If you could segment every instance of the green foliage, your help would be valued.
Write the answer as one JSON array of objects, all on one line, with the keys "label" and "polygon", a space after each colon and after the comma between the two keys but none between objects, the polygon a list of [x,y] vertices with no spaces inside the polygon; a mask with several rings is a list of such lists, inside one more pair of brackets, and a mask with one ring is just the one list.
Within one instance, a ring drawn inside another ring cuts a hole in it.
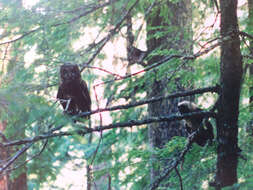
[{"label": "green foliage", "polygon": [[[65,62],[70,62],[82,64],[89,60],[98,48],[92,48],[94,44],[99,42],[119,21],[125,12],[136,0],[125,1],[121,0],[82,16],[82,14],[108,1],[58,0],[51,1],[41,0],[30,8],[23,7],[21,1],[11,0],[0,0],[0,28],[5,31],[0,31],[0,42],[22,38],[10,44],[8,48],[4,45],[1,53],[8,49],[8,58],[3,61],[1,55],[0,90],[0,121],[7,121],[7,127],[4,133],[9,140],[17,140],[47,133],[53,127],[64,125],[63,131],[71,131],[75,129],[82,129],[79,123],[74,124],[70,118],[63,115],[59,103],[55,100],[59,73],[59,66]],[[51,138],[44,149],[45,140],[34,143],[27,153],[16,162],[15,166],[39,154],[26,164],[26,168],[22,167],[11,173],[13,179],[27,169],[29,189],[41,189],[45,183],[53,188],[58,175],[67,164],[72,163],[79,165],[78,170],[85,168],[85,163],[92,163],[96,150],[97,152],[93,165],[99,167],[94,172],[94,179],[97,180],[101,177],[110,175],[112,179],[112,189],[130,189],[137,190],[147,188],[150,184],[150,171],[152,167],[163,169],[170,166],[171,162],[184,150],[187,141],[185,137],[174,137],[161,149],[153,149],[149,146],[148,127],[145,125],[128,129],[114,129],[103,133],[101,143],[97,150],[100,134],[94,134],[92,142],[89,142],[89,135]],[[133,77],[101,85],[103,90],[101,97],[106,100],[110,99],[110,105],[122,104],[142,100],[147,97],[147,93],[156,81],[167,80],[165,91],[169,93],[178,90],[178,84],[185,88],[192,86],[197,88],[211,86],[219,83],[219,50],[214,51],[193,61],[187,61],[179,59],[172,59],[155,68]],[[142,29],[148,32],[147,39],[140,40],[161,40],[165,42],[149,54],[145,63],[158,62],[162,58],[172,55],[182,55],[182,48],[171,48],[172,45],[176,47],[181,38],[188,38],[191,34],[185,30],[183,37],[177,34],[178,27],[172,26],[171,17],[172,11],[164,4],[168,1],[142,0],[133,10],[131,14],[133,18],[133,25],[139,21],[140,15],[147,19],[155,20],[158,16],[163,18],[163,24],[156,26],[148,25]],[[199,189],[212,180],[215,172],[216,155],[215,157],[216,146],[215,142],[213,146],[200,147],[194,143],[178,168],[183,181],[184,189]],[[252,189],[252,137],[248,135],[249,125],[252,117],[247,100],[249,96],[248,88],[253,84],[252,76],[246,74],[243,82],[239,126],[239,143],[242,150],[242,155],[246,157],[248,161],[239,160],[238,184],[229,189]],[[210,36],[203,32],[205,18],[215,14],[213,1],[202,0],[192,2],[193,8],[193,23],[194,39],[191,45],[194,51],[202,50],[208,41],[219,36],[217,28],[212,28]],[[113,123],[144,119],[147,115],[147,105],[109,113]],[[85,69],[81,77],[89,82],[94,108],[96,107],[93,88],[95,82],[114,80],[115,76],[109,75],[101,76],[92,70]],[[163,182],[169,190],[180,188],[178,176],[174,170]],[[103,61],[110,57],[103,52],[99,53],[92,65],[108,68]],[[240,19],[240,24],[248,33],[252,34],[251,20],[244,15]],[[126,38],[125,29],[126,22],[110,42],[120,41],[122,36]],[[247,46],[243,42],[241,49],[244,55],[250,54]],[[95,27],[98,32],[94,35],[94,41],[90,41],[89,37]],[[243,60],[245,66],[251,64],[252,59],[248,58]],[[149,15],[145,15],[148,7],[155,2]],[[176,5],[180,0],[170,0],[171,4]],[[209,93],[206,97],[200,95],[197,97],[214,98]],[[135,36],[139,31],[134,27],[133,32]],[[157,164],[150,163],[154,156]],[[122,72],[118,68],[114,70],[116,74]],[[26,58],[33,58],[27,64]],[[98,120],[92,120],[97,125]],[[241,11],[247,10],[243,6]],[[24,146],[17,146],[18,150]],[[143,66],[136,67],[141,70]],[[138,46],[138,40],[134,45]]]}]

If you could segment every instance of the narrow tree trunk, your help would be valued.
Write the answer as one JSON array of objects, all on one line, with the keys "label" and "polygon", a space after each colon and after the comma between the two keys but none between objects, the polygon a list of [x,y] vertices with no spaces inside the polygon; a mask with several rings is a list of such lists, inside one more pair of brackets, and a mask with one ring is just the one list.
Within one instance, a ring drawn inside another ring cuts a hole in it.
[{"label": "narrow tree trunk", "polygon": [[[250,134],[253,135],[253,86],[251,86],[249,91],[250,97],[250,102],[249,100],[250,106],[251,119],[250,124]],[[252,32],[253,26],[253,0],[248,0],[248,10],[249,14],[248,18],[249,24],[248,22],[248,27]],[[249,71],[250,78],[253,77],[253,61],[250,65],[250,73]],[[250,44],[250,54],[253,55],[253,42],[251,39]]]},{"label": "narrow tree trunk", "polygon": [[[182,0],[177,3],[173,3],[169,0],[163,1],[162,6],[164,7],[153,7],[153,13],[147,17],[147,29],[148,27],[147,36],[147,43],[148,51],[153,50],[159,47],[162,49],[173,49],[178,51],[181,53],[187,53],[191,52],[192,48],[191,49],[192,29],[191,27],[192,23],[192,17],[191,0]],[[179,130],[180,126],[180,122],[164,122],[162,123],[154,123],[149,125],[149,140],[151,148],[161,148],[174,136],[178,135],[182,135],[182,130]],[[157,116],[165,115],[169,115],[177,112],[177,106],[178,100],[175,99],[170,101],[164,100],[160,102],[152,103],[148,105],[148,113],[150,117]],[[169,83],[168,76],[158,77],[157,70],[153,70],[155,76],[155,80],[149,83],[150,89],[147,93],[149,98],[160,96],[165,96],[169,93],[173,92],[169,87],[168,89]],[[160,38],[154,38],[153,35],[159,30],[164,30],[164,32],[169,31],[167,30],[172,29],[172,31],[166,35]],[[162,170],[153,167],[151,170],[151,181],[155,179],[159,174]],[[149,61],[148,66],[162,59],[162,56],[155,56]],[[162,9],[168,9],[168,15],[162,17],[161,15]],[[159,163],[154,156],[152,159],[152,163]],[[159,29],[154,30],[154,28],[163,28]]]},{"label": "narrow tree trunk", "polygon": [[[8,186],[9,178],[8,174],[4,175],[1,175],[0,178],[0,190],[8,190]],[[6,148],[2,147],[0,147],[0,165],[1,168],[3,164],[1,164],[2,163],[4,163],[4,159],[5,161],[8,157],[8,152]],[[4,131],[6,127],[6,123],[1,121],[0,122],[0,132],[3,132]],[[1,137],[1,141],[4,141],[3,137],[2,139]]]},{"label": "narrow tree trunk", "polygon": [[24,173],[21,173],[18,177],[13,180],[8,189],[9,190],[26,190],[28,189],[27,184],[27,176],[26,172],[22,172]]},{"label": "narrow tree trunk", "polygon": [[237,175],[238,153],[238,138],[237,140],[238,132],[238,125],[239,103],[240,93],[242,74],[242,58],[240,50],[240,40],[238,34],[237,5],[237,0],[220,0],[221,16],[221,37],[223,38],[230,35],[232,39],[223,43],[221,46],[221,65],[220,69],[221,73],[221,91],[220,104],[218,108],[217,131],[218,148],[217,151],[218,156],[217,161],[216,182],[216,186],[219,190],[221,187],[230,186],[237,182]]},{"label": "narrow tree trunk", "polygon": [[[21,171],[18,176],[16,175],[15,174],[15,178],[8,177],[4,178],[8,180],[7,181],[8,187],[3,190],[26,190],[28,189],[27,182],[27,176],[26,171],[27,173],[27,169],[24,165],[24,168],[22,169],[22,173]],[[7,66],[7,72],[11,73],[17,64],[19,62],[24,61],[24,54],[20,53],[17,53],[8,61]],[[15,51],[23,51],[22,46],[21,44],[19,47],[13,47],[10,44],[10,51],[14,51],[13,50],[13,48],[18,48],[14,50]],[[22,0],[16,0],[15,3],[15,4],[18,8],[22,8]],[[24,154],[20,159],[20,161],[25,161],[26,159],[26,154]],[[23,131],[20,137],[20,138],[25,137],[25,131]],[[10,149],[7,156],[8,156],[14,151]],[[0,158],[2,153],[3,152],[0,152]],[[6,151],[8,150],[3,150]],[[13,73],[15,73],[14,71]],[[0,130],[1,132],[1,128]],[[1,190],[1,186],[0,189]]]},{"label": "narrow tree trunk", "polygon": [[[5,175],[0,175],[0,190],[27,190],[27,184],[26,167],[24,167],[23,172],[19,175],[12,179],[9,176],[9,174]],[[10,155],[12,151],[11,149],[3,148],[4,147],[0,148],[0,166],[5,163],[5,162]],[[7,64],[7,72],[11,71],[15,66],[18,61],[16,60],[23,60],[23,55],[17,55],[19,56],[12,57],[12,58]],[[0,132],[4,132],[5,129],[6,131],[7,123],[6,121],[0,121]],[[17,3],[20,6],[22,6],[22,1],[18,0]],[[23,162],[26,158],[25,153],[22,157]],[[24,130],[22,135],[25,136],[25,132]],[[3,109],[2,109],[0,111],[7,111]],[[8,54],[9,54],[9,52],[5,52]],[[12,48],[11,45],[10,48]],[[4,72],[4,70],[1,71]],[[3,65],[2,68],[4,67]]]},{"label": "narrow tree trunk", "polygon": [[[87,187],[86,185],[87,190],[91,190],[92,184],[92,165],[89,164],[87,160],[86,173],[87,171]],[[92,134],[89,135],[88,143],[91,144],[92,142]],[[91,128],[91,122],[89,119],[89,128]]]}]

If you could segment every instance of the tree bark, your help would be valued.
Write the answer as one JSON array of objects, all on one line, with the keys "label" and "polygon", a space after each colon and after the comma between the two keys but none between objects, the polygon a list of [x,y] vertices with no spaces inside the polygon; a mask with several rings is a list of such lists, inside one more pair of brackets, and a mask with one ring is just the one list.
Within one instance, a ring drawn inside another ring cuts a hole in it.
[{"label": "tree bark", "polygon": [[[0,190],[8,190],[9,177],[7,173],[6,175],[4,175],[0,176]],[[4,159],[5,161],[8,157],[8,152],[6,148],[2,147],[0,147],[0,163],[2,163],[3,162],[4,164]],[[1,121],[0,122],[0,132],[3,132],[4,131],[6,127],[6,123]],[[0,164],[0,167],[2,167],[2,164]],[[3,141],[3,139],[0,140]]]},{"label": "tree bark", "polygon": [[[250,105],[249,110],[251,114],[251,119],[249,129],[250,127],[250,134],[253,135],[253,86],[251,86],[249,90],[249,95],[250,99],[249,101]],[[248,0],[248,10],[249,14],[248,19],[248,28],[251,32],[253,28],[253,0]],[[249,72],[250,78],[253,77],[253,62],[252,62],[249,67]],[[250,44],[250,54],[253,55],[253,42],[251,39]]]},{"label": "tree bark", "polygon": [[[7,180],[6,185],[7,183],[7,188],[4,188],[4,190],[26,190],[28,189],[27,182],[27,176],[26,171],[27,173],[27,169],[24,165],[24,167],[17,177],[16,175],[15,178],[11,179],[11,177],[7,176],[4,178]],[[7,66],[7,72],[12,73],[10,72],[14,70],[17,63],[18,62],[24,61],[24,54],[18,53],[17,52],[12,58],[10,54],[11,59],[8,61]],[[10,155],[13,150],[8,150],[7,152],[6,148],[3,153],[1,149],[0,152],[0,159],[2,159],[1,156],[2,153],[6,155],[4,156],[10,156]],[[22,0],[15,0],[15,2],[13,2],[17,7],[18,8],[22,9]],[[18,51],[22,51],[22,45],[21,45],[15,50]],[[9,51],[13,51],[13,48],[16,48],[11,45],[9,46],[11,47],[7,50]],[[23,154],[25,155],[21,157],[22,161],[25,161],[26,157],[26,154]],[[25,137],[25,131],[23,131],[21,136],[24,137]],[[6,126],[5,126],[3,130],[4,130],[5,130]],[[0,190],[1,190],[1,183],[0,185]],[[1,132],[2,130],[2,129],[0,129]]]},{"label": "tree bark", "polygon": [[[162,49],[173,49],[179,51],[182,53],[188,53],[192,50],[191,46],[192,38],[192,17],[191,0],[182,0],[177,3],[173,3],[168,0],[163,2],[161,7],[157,6],[153,8],[153,12],[146,18],[148,31],[147,32],[147,43],[148,51],[154,50],[154,49],[159,47]],[[177,135],[182,136],[182,128],[180,131],[180,122],[164,122],[162,123],[157,123],[149,124],[149,141],[151,148],[162,148],[172,137]],[[170,101],[164,100],[160,102],[152,103],[148,105],[148,113],[149,117],[165,115],[169,115],[177,112],[177,108],[178,98]],[[154,70],[155,80],[149,83],[150,87],[147,93],[148,98],[159,96],[165,96],[172,91],[168,86],[169,81],[167,76],[162,77],[157,74],[158,70]],[[164,36],[157,38],[152,37],[158,30],[166,32],[168,29],[172,29],[172,31]],[[159,174],[162,170],[152,167],[151,172],[151,181],[153,181]],[[155,56],[149,61],[148,66],[162,59],[162,56]],[[162,18],[161,13],[163,9],[168,9],[168,14]],[[152,163],[156,163],[158,162],[154,156],[152,159]],[[155,30],[152,28],[162,28]]]},{"label": "tree bark", "polygon": [[232,36],[230,40],[224,42],[221,46],[221,63],[220,67],[221,75],[221,87],[220,104],[218,107],[217,130],[217,138],[218,142],[217,155],[217,162],[216,179],[215,184],[218,190],[219,189],[226,186],[231,186],[237,182],[237,175],[238,153],[239,149],[237,135],[238,137],[238,126],[239,102],[241,85],[242,75],[242,58],[240,50],[240,41],[238,33],[237,6],[237,0],[220,0],[221,16],[221,21],[220,30],[222,39],[223,38],[228,36]]}]

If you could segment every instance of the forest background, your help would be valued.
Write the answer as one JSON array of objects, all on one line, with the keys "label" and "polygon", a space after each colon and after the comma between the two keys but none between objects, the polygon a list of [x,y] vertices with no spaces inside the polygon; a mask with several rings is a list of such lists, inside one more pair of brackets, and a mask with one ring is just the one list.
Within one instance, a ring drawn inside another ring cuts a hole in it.
[{"label": "forest background", "polygon": [[[42,0],[33,1],[21,0],[0,0],[0,175],[0,190],[29,189],[158,189],[238,189],[249,190],[253,188],[253,151],[252,147],[253,139],[253,86],[253,0],[98,0],[56,0],[52,1]],[[77,63],[82,73],[82,77],[88,84],[92,100],[92,112],[83,114],[90,115],[92,120],[74,123],[72,118],[64,114],[56,95],[59,84],[59,67],[65,63]],[[215,137],[214,142],[203,147],[191,142],[186,133],[182,119],[193,115],[182,116],[178,113],[177,104],[183,100],[191,100],[206,111],[199,113],[209,118],[214,127]]]}]

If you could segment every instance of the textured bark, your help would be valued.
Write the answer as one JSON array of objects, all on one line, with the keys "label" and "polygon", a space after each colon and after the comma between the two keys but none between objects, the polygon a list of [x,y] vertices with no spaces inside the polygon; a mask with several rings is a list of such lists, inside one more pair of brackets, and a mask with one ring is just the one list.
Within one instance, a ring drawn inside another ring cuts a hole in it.
[{"label": "textured bark", "polygon": [[221,73],[221,91],[220,104],[218,108],[217,131],[218,148],[217,151],[218,156],[217,160],[216,183],[217,188],[228,186],[232,185],[237,182],[237,175],[238,153],[238,127],[237,123],[238,121],[240,92],[242,75],[242,58],[240,50],[240,40],[238,34],[237,5],[237,0],[220,0],[221,16],[221,36],[224,37],[228,35],[232,35],[232,39],[223,43],[221,46],[221,65],[220,69]]},{"label": "textured bark", "polygon": [[22,173],[10,183],[8,190],[26,190],[28,189],[27,184],[27,177],[26,172],[24,172]]},{"label": "textured bark", "polygon": [[[248,25],[248,27],[252,32],[253,26],[253,0],[248,0],[248,10],[249,14],[248,18],[249,16],[248,23],[249,21]],[[250,132],[252,136],[253,134],[253,86],[251,86],[250,89],[250,102],[249,100],[250,106],[251,120],[250,124],[249,128],[250,126]],[[250,72],[249,74],[251,79],[253,76],[253,61],[250,65]],[[251,39],[250,44],[250,54],[253,55],[253,42]]]},{"label": "textured bark", "polygon": [[[8,188],[9,176],[7,175],[1,175],[0,178],[0,190],[8,190]],[[2,147],[0,147],[0,163],[1,163],[8,158],[8,150],[6,148]],[[6,123],[5,122],[1,122],[0,120],[0,132],[3,132],[4,131],[6,127]],[[0,164],[0,167],[2,167],[2,164]],[[0,140],[3,141],[3,139]]]},{"label": "textured bark", "polygon": [[[87,190],[91,190],[92,184],[92,165],[89,165],[88,162],[86,167],[87,175],[87,185],[86,183]],[[92,142],[92,134],[89,135],[88,143],[91,144]],[[89,128],[91,128],[91,121],[89,118]]]},{"label": "textured bark", "polygon": [[[12,179],[9,178],[8,185],[8,189],[5,190],[26,190],[28,189],[27,182],[27,176],[26,171],[27,173],[27,169],[24,165],[24,168],[22,170],[22,174],[21,172],[18,176],[14,176],[16,177]],[[24,162],[25,162],[26,158],[26,153],[24,153],[19,159],[19,161]],[[18,132],[20,138],[25,138],[25,130],[21,132]],[[14,63],[14,64],[18,61],[14,61],[18,59],[16,56],[12,61],[14,62],[9,62],[8,65],[8,67],[10,63]],[[14,152],[11,148],[9,151],[9,153]]]},{"label": "textured bark", "polygon": [[[182,52],[180,53],[188,53],[192,50],[191,46],[192,30],[191,26],[192,24],[192,17],[191,0],[182,0],[177,3],[172,3],[168,1],[163,1],[162,5],[163,7],[153,7],[153,13],[148,16],[146,20],[148,29],[161,26],[163,27],[162,29],[152,30],[147,30],[147,43],[148,51],[152,50],[158,47],[161,47],[161,49],[172,49],[177,50]],[[182,136],[182,130],[180,130],[180,122],[164,122],[162,123],[154,123],[149,125],[149,141],[152,148],[156,147],[161,148],[174,136],[178,135]],[[177,108],[178,98],[170,101],[164,100],[160,102],[152,103],[148,105],[148,111],[149,117],[155,116],[168,115],[172,114],[177,112]],[[150,89],[147,93],[149,98],[159,96],[166,96],[167,94],[172,92],[168,87],[169,82],[167,76],[162,77],[157,75],[155,70],[153,71],[157,78],[150,84]],[[159,38],[151,38],[157,30],[163,30],[165,32],[172,28],[174,29],[171,32],[164,36]],[[151,182],[158,176],[161,171],[153,167],[151,170]],[[163,57],[160,56],[155,56],[149,61],[148,66],[158,61]],[[169,9],[167,17],[161,17],[160,13],[162,9]],[[153,158],[153,163],[158,162],[154,156]]]},{"label": "textured bark", "polygon": [[[26,190],[28,189],[27,185],[27,181],[26,168],[25,168],[21,171],[23,171],[20,175],[11,180],[11,178],[7,176],[4,177],[5,181],[6,180],[8,181],[3,185],[7,185],[7,187],[5,186],[3,190]],[[24,54],[18,53],[17,52],[12,58],[10,54],[11,59],[9,61],[8,59],[7,68],[7,72],[10,73],[15,74],[15,67],[18,62],[24,62]],[[3,155],[1,154],[5,154],[5,156],[10,156],[11,152],[14,152],[11,149],[7,151],[6,149],[2,152],[1,148],[0,150],[0,160],[2,160],[1,156]],[[18,51],[23,51],[22,47],[24,46],[20,45],[16,50],[11,44],[8,50],[9,51],[15,51],[20,50]],[[12,2],[17,6],[17,7],[22,8],[22,0],[16,0]],[[23,131],[20,137],[20,138],[25,137],[25,131]],[[25,153],[23,157],[22,155],[22,161],[25,161],[26,157]],[[0,190],[2,190],[1,181],[1,177],[0,180]],[[1,132],[3,130],[1,129],[0,129]],[[4,126],[4,128],[3,131],[5,128]]]}]

